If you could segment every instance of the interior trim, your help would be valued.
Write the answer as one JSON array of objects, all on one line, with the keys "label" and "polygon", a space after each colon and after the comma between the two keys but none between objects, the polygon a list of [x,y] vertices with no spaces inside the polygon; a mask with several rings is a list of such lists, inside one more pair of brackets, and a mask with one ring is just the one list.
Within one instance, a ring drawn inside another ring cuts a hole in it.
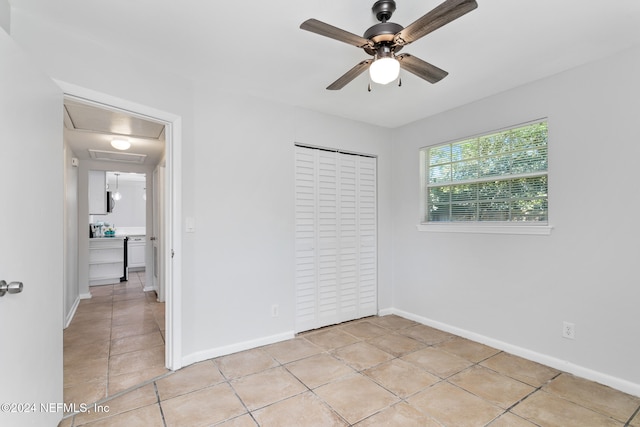
[{"label": "interior trim", "polygon": [[499,225],[485,224],[447,223],[438,223],[436,224],[417,224],[417,230],[423,232],[437,232],[460,233],[495,234],[528,235],[550,235],[552,231],[553,227],[548,225]]},{"label": "interior trim", "polygon": [[180,116],[110,95],[62,81],[53,79],[67,97],[78,99],[85,103],[117,111],[123,111],[129,114],[143,119],[159,121],[165,125],[166,131],[165,149],[166,169],[165,228],[163,232],[166,237],[165,254],[165,288],[166,304],[165,365],[169,370],[176,370],[182,367],[182,265],[182,237],[181,233],[182,207],[180,190],[182,186],[182,120]]}]

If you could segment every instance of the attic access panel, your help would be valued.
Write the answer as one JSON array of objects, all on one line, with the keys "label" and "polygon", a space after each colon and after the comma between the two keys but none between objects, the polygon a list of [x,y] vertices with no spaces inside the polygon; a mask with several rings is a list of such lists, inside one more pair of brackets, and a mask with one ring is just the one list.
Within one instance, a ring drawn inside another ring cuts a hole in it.
[{"label": "attic access panel", "polygon": [[67,101],[65,107],[74,130],[103,133],[108,134],[114,134],[138,138],[155,139],[161,139],[165,125],[145,120],[122,113],[114,111],[110,111],[88,105],[81,104]]}]

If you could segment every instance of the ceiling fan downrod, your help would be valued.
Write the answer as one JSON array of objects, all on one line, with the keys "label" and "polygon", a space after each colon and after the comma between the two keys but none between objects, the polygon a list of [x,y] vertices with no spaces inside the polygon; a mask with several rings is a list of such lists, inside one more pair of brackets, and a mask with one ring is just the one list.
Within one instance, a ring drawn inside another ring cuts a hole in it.
[{"label": "ceiling fan downrod", "polygon": [[374,3],[372,9],[373,13],[380,22],[385,23],[390,19],[393,13],[396,9],[396,4],[394,0],[379,0]]}]

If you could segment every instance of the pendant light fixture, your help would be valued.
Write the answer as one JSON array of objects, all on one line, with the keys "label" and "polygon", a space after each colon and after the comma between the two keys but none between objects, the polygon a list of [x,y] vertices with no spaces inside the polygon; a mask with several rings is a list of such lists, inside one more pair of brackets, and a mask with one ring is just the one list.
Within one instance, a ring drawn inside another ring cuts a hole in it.
[{"label": "pendant light fixture", "polygon": [[118,189],[119,187],[119,183],[118,176],[119,178],[119,173],[115,173],[114,175],[116,176],[116,191],[113,195],[114,200],[118,201],[121,200],[122,196]]}]

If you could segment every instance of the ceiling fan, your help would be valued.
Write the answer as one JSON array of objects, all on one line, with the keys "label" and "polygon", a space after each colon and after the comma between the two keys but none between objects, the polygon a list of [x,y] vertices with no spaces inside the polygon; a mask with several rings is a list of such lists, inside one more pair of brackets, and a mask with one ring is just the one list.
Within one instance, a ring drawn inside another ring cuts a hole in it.
[{"label": "ceiling fan", "polygon": [[374,3],[372,10],[376,17],[381,22],[367,29],[363,37],[314,19],[309,19],[300,25],[301,29],[334,39],[363,49],[367,54],[372,55],[373,59],[363,60],[327,87],[328,91],[341,89],[369,68],[371,80],[376,83],[387,84],[398,79],[400,67],[431,83],[436,83],[449,74],[445,71],[408,53],[396,55],[402,48],[450,22],[477,8],[476,0],[447,0],[405,28],[396,23],[388,22],[396,8],[395,0],[379,0]]}]

